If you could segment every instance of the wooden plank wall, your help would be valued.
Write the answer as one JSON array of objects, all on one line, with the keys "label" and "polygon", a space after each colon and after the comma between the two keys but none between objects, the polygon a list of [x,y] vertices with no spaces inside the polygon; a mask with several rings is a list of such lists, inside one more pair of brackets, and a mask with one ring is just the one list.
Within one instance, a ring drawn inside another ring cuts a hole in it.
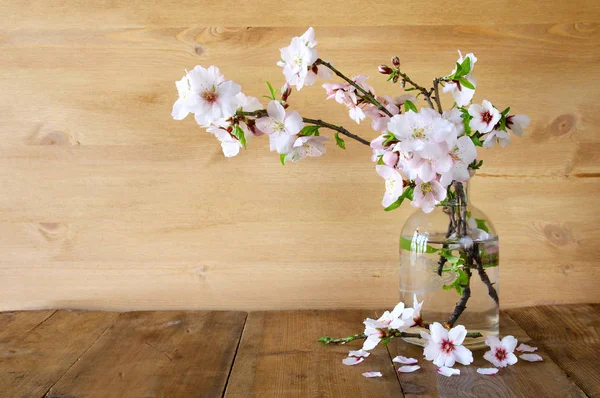
[{"label": "wooden plank wall", "polygon": [[[264,80],[283,84],[281,69],[275,66],[280,48],[311,25],[316,27],[319,54],[349,74],[372,74],[371,82],[380,94],[399,92],[376,73],[376,66],[397,53],[415,81],[424,81],[451,71],[458,49],[477,53],[478,101],[487,98],[534,119],[525,137],[515,140],[506,150],[494,149],[484,154],[485,167],[472,183],[473,201],[491,217],[502,237],[501,294],[503,308],[549,303],[598,302],[600,215],[598,211],[600,130],[600,3],[593,1],[462,1],[456,8],[446,2],[364,1],[327,2],[311,0],[301,2],[179,1],[4,1],[0,2],[0,115],[0,310],[44,308],[136,309],[201,308],[211,309],[372,308],[389,306],[396,300],[398,275],[396,239],[410,206],[388,215],[379,207],[383,188],[366,148],[349,141],[345,152],[330,144],[327,156],[282,167],[276,154],[269,153],[266,139],[254,140],[240,157],[225,160],[215,139],[197,127],[192,118],[178,123],[169,116],[176,94],[174,81],[195,64],[216,65],[250,95],[266,95]],[[338,104],[324,101],[324,91],[318,86],[292,94],[291,104],[307,117],[323,117],[370,138],[375,136],[366,124],[356,127]]]}]

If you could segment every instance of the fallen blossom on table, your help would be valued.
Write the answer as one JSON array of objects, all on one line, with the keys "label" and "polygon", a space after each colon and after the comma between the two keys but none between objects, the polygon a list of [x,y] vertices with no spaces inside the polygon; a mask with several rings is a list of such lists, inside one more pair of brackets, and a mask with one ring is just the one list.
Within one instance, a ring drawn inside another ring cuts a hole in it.
[{"label": "fallen blossom on table", "polygon": [[408,366],[403,366],[399,367],[397,371],[401,373],[410,373],[420,369],[420,366],[416,365],[406,365]]},{"label": "fallen blossom on table", "polygon": [[356,357],[350,356],[342,360],[342,363],[345,365],[351,366],[356,365],[364,361],[365,359],[365,357]]},{"label": "fallen blossom on table", "polygon": [[522,354],[518,357],[526,361],[531,362],[536,362],[543,361],[543,359],[540,355],[536,354]]},{"label": "fallen blossom on table", "polygon": [[409,358],[402,356],[396,356],[396,357],[392,359],[392,362],[408,365],[412,365],[418,363],[418,360],[414,358]]},{"label": "fallen blossom on table", "polygon": [[478,368],[477,371],[477,373],[484,375],[495,375],[498,373],[499,369],[497,368]]},{"label": "fallen blossom on table", "polygon": [[453,375],[460,375],[460,370],[458,369],[453,368],[449,367],[439,367],[437,370],[438,373],[444,376],[449,377]]},{"label": "fallen blossom on table", "polygon": [[430,327],[430,334],[421,330],[421,337],[427,340],[424,350],[424,354],[426,359],[433,362],[437,367],[452,367],[456,361],[464,365],[468,365],[473,362],[473,356],[471,351],[465,347],[461,345],[467,335],[467,331],[464,326],[459,325],[447,331],[439,322],[433,322]]},{"label": "fallen blossom on table", "polygon": [[517,344],[517,339],[510,335],[505,337],[501,340],[495,336],[487,336],[485,342],[491,349],[485,353],[483,357],[497,367],[504,367],[515,364],[518,360],[514,353],[515,348]]},{"label": "fallen blossom on table", "polygon": [[364,375],[362,376],[369,378],[378,377],[382,377],[382,373],[380,372],[366,372],[361,374]]},{"label": "fallen blossom on table", "polygon": [[521,343],[516,349],[516,351],[523,352],[533,352],[537,350],[538,349],[537,347],[533,347],[523,343]]}]

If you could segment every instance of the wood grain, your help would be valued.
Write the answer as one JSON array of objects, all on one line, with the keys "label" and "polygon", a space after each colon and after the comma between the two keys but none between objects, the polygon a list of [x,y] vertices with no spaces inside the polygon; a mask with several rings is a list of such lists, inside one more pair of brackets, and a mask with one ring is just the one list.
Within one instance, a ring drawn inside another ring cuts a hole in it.
[{"label": "wood grain", "polygon": [[45,321],[57,311],[54,310],[49,310],[45,311],[30,311],[4,312],[0,313],[0,347],[7,343],[9,343],[21,336],[26,334],[34,329],[39,325]]},{"label": "wood grain", "polygon": [[[345,366],[341,362],[347,355],[349,350],[360,348],[360,343],[344,346],[325,346],[315,341],[323,335],[348,335],[355,334],[365,316],[374,316],[373,311],[340,311],[299,311],[253,312],[249,313],[244,331],[225,396],[230,397],[318,397],[326,396],[337,397],[401,397],[402,393],[386,350],[382,347],[376,348],[366,362],[353,366]],[[383,374],[382,378],[365,379],[360,373],[377,370]]]},{"label": "wood grain", "polygon": [[549,306],[517,309],[509,311],[510,316],[517,321],[540,346],[582,389],[590,397],[600,397],[600,362],[597,357],[600,350],[600,304],[589,305]]},{"label": "wood grain", "polygon": [[171,312],[135,312],[123,314],[101,339],[60,380],[49,392],[48,397],[110,397],[220,397],[224,389],[245,320],[246,314],[241,312],[190,312],[175,311]]},{"label": "wood grain", "polygon": [[[477,373],[477,368],[494,366],[482,358],[485,350],[473,351],[474,361],[470,366],[455,365],[461,372],[460,376],[447,377],[437,374],[435,365],[423,359],[423,351],[422,347],[410,345],[400,340],[396,340],[387,345],[392,358],[398,355],[419,359],[419,365],[421,369],[413,373],[398,373],[399,380],[406,397],[432,397],[436,396],[445,397],[527,397],[531,396],[550,397],[582,397],[586,396],[581,390],[561,369],[543,349],[538,352],[544,358],[543,362],[531,363],[521,360],[517,364],[503,369],[495,376],[484,376]],[[532,341],[526,333],[509,316],[502,312],[500,321],[501,329],[501,335],[513,335],[521,342],[535,346],[539,345],[539,340]]]},{"label": "wood grain", "polygon": [[[435,2],[344,2],[283,2],[181,1],[171,4],[154,1],[115,2],[102,0],[91,5],[75,1],[0,2],[0,10],[6,17],[0,24],[0,112],[0,182],[0,310],[51,308],[138,309],[234,309],[369,308],[388,307],[397,299],[397,236],[411,206],[391,214],[381,211],[382,182],[373,169],[368,149],[348,141],[347,152],[330,145],[325,157],[282,167],[263,139],[253,140],[240,158],[224,159],[217,141],[190,120],[174,122],[169,114],[176,95],[174,81],[195,64],[216,65],[250,95],[266,94],[265,79],[280,87],[284,78],[276,65],[280,49],[312,23],[317,25],[318,53],[349,74],[369,74],[377,93],[400,94],[374,68],[397,53],[413,78],[421,83],[451,71],[457,48],[477,53],[478,101],[486,98],[532,117],[531,129],[504,150],[483,151],[484,167],[472,183],[474,201],[496,223],[502,245],[502,303],[505,308],[523,305],[600,301],[594,281],[600,277],[596,267],[599,215],[600,88],[600,4],[583,0],[540,2],[529,0],[509,5],[499,2],[462,2],[459,21],[437,11]],[[293,93],[290,102],[303,116],[328,119],[370,139],[375,136],[366,122],[357,127],[335,101],[326,102],[319,86]]]},{"label": "wood grain", "polygon": [[[0,347],[0,377],[0,383],[2,395],[8,397],[42,397],[50,388],[67,371],[119,316],[119,313],[68,311],[62,310],[57,312],[29,332],[21,336],[12,338]],[[14,323],[10,326],[16,333],[18,324]]]}]

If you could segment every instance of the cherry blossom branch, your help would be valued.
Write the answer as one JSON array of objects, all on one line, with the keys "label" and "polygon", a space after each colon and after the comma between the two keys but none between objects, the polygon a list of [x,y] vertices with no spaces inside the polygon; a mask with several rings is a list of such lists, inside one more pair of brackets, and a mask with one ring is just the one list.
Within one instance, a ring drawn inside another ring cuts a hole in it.
[{"label": "cherry blossom branch", "polygon": [[423,94],[425,99],[428,103],[431,108],[435,109],[433,104],[431,100],[432,90],[429,90],[413,81],[408,75],[399,70],[397,71],[398,75],[402,77],[403,82],[407,83],[413,86],[413,88],[419,91]]},{"label": "cherry blossom branch", "polygon": [[439,83],[445,79],[440,78],[436,78],[433,83],[434,85],[433,90],[434,88],[435,95],[435,99],[438,109],[439,114],[443,113],[439,92]]},{"label": "cherry blossom branch", "polygon": [[473,260],[472,254],[470,250],[467,253],[467,264],[463,267],[464,271],[467,276],[467,280],[466,284],[462,286],[462,294],[460,300],[458,301],[452,314],[446,323],[445,327],[446,326],[450,328],[453,327],[456,322],[466,308],[466,305],[471,295],[470,282],[472,274],[471,267]]},{"label": "cherry blossom branch", "polygon": [[[318,339],[317,341],[326,345],[330,344],[334,344],[343,345],[358,339],[366,339],[368,336],[363,333],[341,338],[333,338],[328,336],[324,336]],[[399,337],[404,338],[417,338],[421,339],[423,337],[418,333],[405,332],[401,332],[394,330],[386,337],[395,338]],[[470,332],[466,334],[466,338],[475,338],[482,337],[482,334],[478,332]]]},{"label": "cherry blossom branch", "polygon": [[362,97],[372,104],[378,107],[378,109],[387,115],[387,116],[392,117],[393,115],[379,102],[366,90],[361,87],[357,84],[351,79],[347,77],[341,72],[334,67],[329,63],[319,58],[315,61],[314,65],[322,65],[326,67],[336,74],[336,75],[344,80],[356,89],[362,94]]},{"label": "cherry blossom branch", "polygon": [[479,253],[478,243],[474,243],[474,251],[475,255],[474,259],[477,271],[481,280],[487,287],[489,296],[494,300],[497,305],[499,305],[499,299],[498,294],[495,288],[489,278],[489,277],[485,271],[481,257]]},{"label": "cherry blossom branch", "polygon": [[[318,119],[302,118],[303,122],[326,128],[336,131],[365,145],[370,147],[370,142],[367,140],[357,135],[350,132],[346,129],[344,127],[325,122],[325,121]],[[251,112],[239,111],[234,115],[234,119],[238,119],[244,117],[253,117],[257,118],[264,117],[268,115],[266,110],[262,109],[263,110],[259,110]]]}]

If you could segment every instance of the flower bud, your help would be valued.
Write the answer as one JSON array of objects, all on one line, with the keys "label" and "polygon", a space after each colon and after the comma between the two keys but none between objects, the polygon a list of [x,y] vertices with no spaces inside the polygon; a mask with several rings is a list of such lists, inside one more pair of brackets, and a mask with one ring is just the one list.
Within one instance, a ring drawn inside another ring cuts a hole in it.
[{"label": "flower bud", "polygon": [[397,83],[399,78],[400,77],[396,74],[397,75],[394,75],[393,79],[393,83]]},{"label": "flower bud", "polygon": [[394,67],[398,68],[400,65],[400,61],[398,57],[397,56],[393,56],[391,60]]},{"label": "flower bud", "polygon": [[281,96],[282,101],[286,101],[291,93],[292,91],[291,87],[287,82],[282,86],[281,91],[282,95]]},{"label": "flower bud", "polygon": [[393,71],[391,68],[386,65],[379,65],[378,69],[379,73],[386,75],[388,75],[392,73]]}]

